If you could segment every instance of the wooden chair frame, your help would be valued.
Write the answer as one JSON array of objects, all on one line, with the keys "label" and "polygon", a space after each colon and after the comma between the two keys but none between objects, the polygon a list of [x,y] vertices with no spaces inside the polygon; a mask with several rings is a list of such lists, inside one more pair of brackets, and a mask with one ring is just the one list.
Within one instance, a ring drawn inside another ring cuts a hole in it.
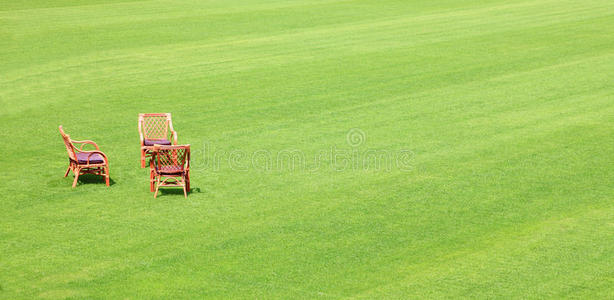
[{"label": "wooden chair frame", "polygon": [[[69,157],[69,166],[65,173],[64,177],[67,177],[71,170],[75,176],[72,187],[75,188],[77,184],[78,179],[81,174],[92,174],[104,176],[106,185],[109,186],[109,168],[107,156],[101,151],[96,143],[90,140],[76,141],[71,139],[70,136],[63,131],[63,128],[60,124],[59,129]],[[99,154],[103,159],[103,163],[93,163],[89,161],[95,154]],[[78,153],[84,153],[88,154],[85,163],[79,162]],[[92,145],[97,149],[92,151],[87,151],[83,150],[85,145]],[[75,144],[82,144],[78,149]]]},{"label": "wooden chair frame", "polygon": [[[177,145],[169,146],[155,145],[152,151],[152,157],[150,160],[150,189],[153,193],[155,190],[154,198],[156,198],[160,187],[180,187],[183,189],[184,195],[187,199],[187,192],[190,191],[190,179],[189,175],[190,161],[190,145]],[[164,167],[168,167],[172,168],[173,172],[165,172]]]},{"label": "wooden chair frame", "polygon": [[[150,190],[155,193],[153,198],[157,198],[160,187],[181,187],[183,190],[183,194],[187,199],[190,188],[190,145],[175,145],[171,146],[155,145],[151,152],[153,157],[149,160],[150,170]],[[169,167],[173,168],[174,172],[164,172],[164,167]]]},{"label": "wooden chair frame", "polygon": [[141,166],[143,169],[146,165],[146,159],[152,155],[153,145],[145,145],[145,140],[166,140],[170,141],[172,145],[177,145],[177,132],[174,130],[170,113],[140,113],[138,119],[138,127],[140,138],[140,146]]}]

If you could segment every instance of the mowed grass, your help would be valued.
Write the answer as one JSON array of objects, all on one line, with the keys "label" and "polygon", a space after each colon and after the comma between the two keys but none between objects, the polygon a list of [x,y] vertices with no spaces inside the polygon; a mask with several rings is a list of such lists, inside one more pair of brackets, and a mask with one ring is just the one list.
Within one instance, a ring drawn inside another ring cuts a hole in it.
[{"label": "mowed grass", "polygon": [[[346,0],[187,1],[0,1],[0,298],[400,298],[614,298],[614,1],[519,0],[355,1]],[[180,143],[192,144],[192,191],[186,200],[179,191],[165,189],[156,200],[148,187],[148,169],[139,168],[137,114],[143,112],[171,112]],[[99,178],[86,176],[71,190],[72,176],[62,178],[68,159],[56,126],[61,125],[75,139],[94,139],[110,159],[112,186],[107,188]],[[370,151],[393,155],[410,150],[406,165],[383,168],[347,154]],[[304,155],[307,165],[275,165],[276,155],[290,151]],[[250,160],[255,152],[272,158],[271,168]],[[363,134],[362,143],[348,144],[347,132]],[[344,152],[341,160],[319,153]]]}]

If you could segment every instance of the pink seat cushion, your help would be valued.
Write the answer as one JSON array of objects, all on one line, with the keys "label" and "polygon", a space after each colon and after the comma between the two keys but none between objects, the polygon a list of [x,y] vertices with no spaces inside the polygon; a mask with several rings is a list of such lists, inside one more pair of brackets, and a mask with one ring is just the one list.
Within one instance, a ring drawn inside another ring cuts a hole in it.
[{"label": "pink seat cushion", "polygon": [[163,145],[171,145],[171,143],[169,140],[165,139],[145,139],[144,141],[144,145],[147,146],[153,146],[154,144]]},{"label": "pink seat cushion", "polygon": [[77,159],[79,164],[87,164],[88,162],[88,156],[89,158],[89,164],[99,164],[104,163],[104,159],[103,156],[97,153],[92,154],[90,153],[85,153],[79,152],[81,153],[76,153]]}]

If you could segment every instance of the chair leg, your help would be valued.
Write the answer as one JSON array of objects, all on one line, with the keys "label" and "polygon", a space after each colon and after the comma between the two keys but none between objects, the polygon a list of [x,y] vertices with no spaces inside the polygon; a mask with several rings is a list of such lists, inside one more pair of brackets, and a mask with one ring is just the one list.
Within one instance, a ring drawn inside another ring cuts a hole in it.
[{"label": "chair leg", "polygon": [[110,186],[109,181],[110,179],[109,168],[107,165],[105,168],[105,180],[106,186]]},{"label": "chair leg", "polygon": [[153,169],[151,169],[150,172],[150,192],[154,192],[155,188],[155,177]]},{"label": "chair leg", "polygon": [[69,165],[65,173],[64,177],[67,177],[71,169],[71,166]]},{"label": "chair leg", "polygon": [[76,168],[76,172],[74,169],[73,171],[75,175],[75,177],[73,183],[72,188],[75,188],[77,184],[78,179],[80,174],[80,169],[78,168]]},{"label": "chair leg", "polygon": [[154,198],[157,198],[157,196],[159,189],[160,180],[160,176],[157,176],[156,181],[156,187],[155,191]]},{"label": "chair leg", "polygon": [[184,193],[184,197],[187,198],[186,184],[185,180],[184,180],[182,188],[183,188]]},{"label": "chair leg", "polygon": [[145,168],[146,159],[146,155],[144,150],[141,150],[141,168]]},{"label": "chair leg", "polygon": [[185,180],[186,188],[188,192],[191,191],[190,186],[190,182],[189,173],[186,173],[185,176]]}]

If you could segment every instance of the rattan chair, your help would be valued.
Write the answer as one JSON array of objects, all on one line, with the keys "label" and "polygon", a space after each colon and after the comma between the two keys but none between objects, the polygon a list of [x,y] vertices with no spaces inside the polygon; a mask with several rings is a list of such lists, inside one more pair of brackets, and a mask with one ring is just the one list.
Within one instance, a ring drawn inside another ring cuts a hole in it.
[{"label": "rattan chair", "polygon": [[[75,188],[80,174],[92,174],[104,176],[106,185],[109,186],[109,168],[107,156],[102,152],[100,150],[98,146],[95,142],[89,140],[79,141],[71,140],[69,135],[64,132],[62,126],[58,127],[67,150],[69,158],[69,165],[64,177],[67,177],[71,170],[75,176],[72,187]],[[83,150],[84,146],[89,144],[94,146],[97,150],[87,151]],[[75,144],[82,144],[78,149]]]},{"label": "rattan chair", "polygon": [[155,145],[152,151],[152,157],[150,161],[150,187],[151,191],[155,191],[154,197],[156,198],[160,187],[183,187],[184,195],[187,199],[187,193],[190,189],[189,166],[190,168],[190,145],[175,145],[171,146]]},{"label": "rattan chair", "polygon": [[151,156],[151,152],[155,144],[164,145],[177,145],[177,134],[173,127],[170,113],[148,113],[146,114],[139,114],[138,121],[138,126],[140,137],[141,165],[143,169],[146,165],[146,159]]}]

